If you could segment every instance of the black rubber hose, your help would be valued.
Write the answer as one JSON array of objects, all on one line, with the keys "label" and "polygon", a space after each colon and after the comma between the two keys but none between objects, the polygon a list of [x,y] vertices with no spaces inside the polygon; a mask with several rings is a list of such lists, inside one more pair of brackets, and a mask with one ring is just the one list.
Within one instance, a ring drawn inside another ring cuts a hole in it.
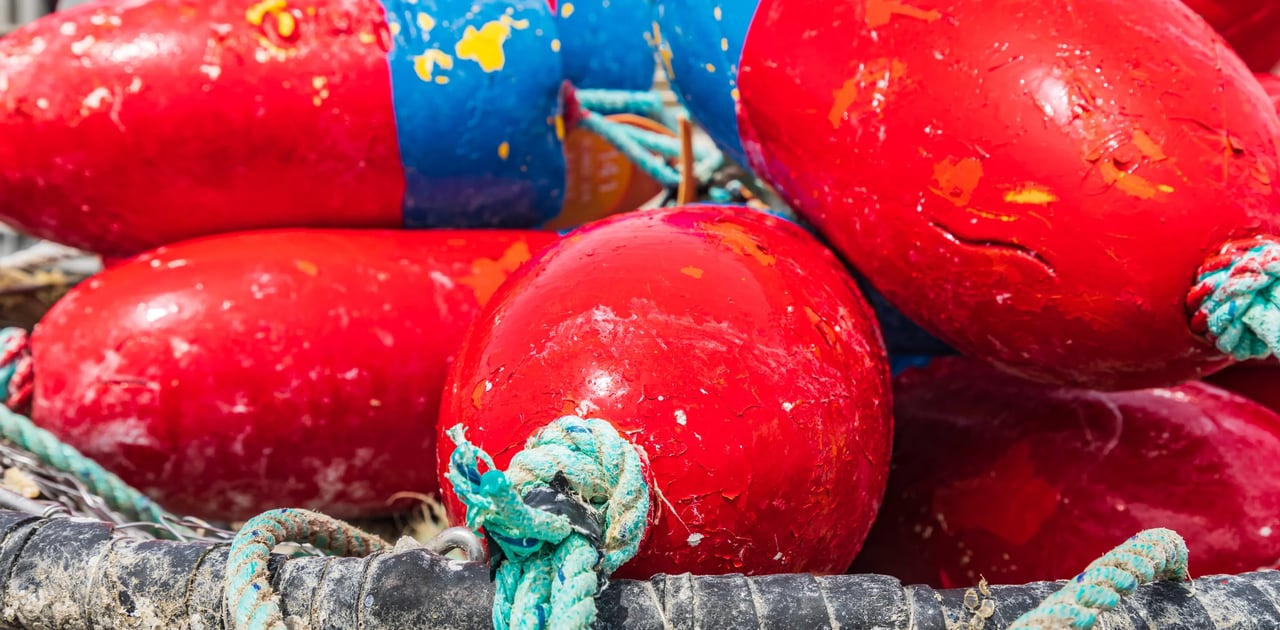
[{"label": "black rubber hose", "polygon": [[[17,629],[91,629],[185,628],[211,630],[228,627],[223,601],[227,546],[195,542],[147,541],[115,535],[108,523],[68,518],[42,518],[0,510],[0,622]],[[948,630],[949,621],[986,620],[971,627],[1002,629],[1061,585],[1053,583],[990,587],[989,594],[903,585],[893,578],[875,575],[829,576],[787,575],[759,576],[659,576],[647,581],[612,581],[599,600],[601,627],[631,630],[821,628],[904,630]],[[491,627],[492,586],[486,565],[449,560],[424,548],[408,548],[360,558],[274,557],[268,567],[287,616],[296,616],[314,630],[483,630]],[[1280,572],[1262,571],[1240,575],[1202,578],[1191,584],[1158,583],[1142,587],[1109,615],[1106,627],[1142,630],[1256,630],[1280,628]]]}]

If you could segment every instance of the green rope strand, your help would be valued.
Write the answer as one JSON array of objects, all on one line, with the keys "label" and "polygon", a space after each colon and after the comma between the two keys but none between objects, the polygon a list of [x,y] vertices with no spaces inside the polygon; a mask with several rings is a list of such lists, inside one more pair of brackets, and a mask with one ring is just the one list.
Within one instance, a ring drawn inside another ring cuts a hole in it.
[{"label": "green rope strand", "polygon": [[[637,553],[647,522],[651,502],[638,451],[606,421],[566,416],[552,423],[530,438],[505,472],[496,470],[491,456],[467,441],[461,424],[447,431],[456,445],[446,477],[467,507],[466,524],[473,529],[483,528],[502,556],[496,555],[496,592],[492,618],[496,630],[539,630],[546,628],[584,630],[594,623],[597,613],[594,599],[606,577]],[[554,501],[540,503],[536,497],[554,496]],[[489,470],[482,474],[478,468],[481,461]],[[582,508],[575,513],[566,504]]]},{"label": "green rope strand", "polygon": [[1112,610],[1119,605],[1122,597],[1130,594],[1141,584],[1157,580],[1175,580],[1184,581],[1188,579],[1188,551],[1185,543],[1179,535],[1169,529],[1151,529],[1141,532],[1095,561],[1060,590],[1047,598],[1037,607],[1018,618],[1007,630],[1090,630],[1096,624],[1101,613]]},{"label": "green rope strand", "polygon": [[342,556],[364,556],[391,548],[388,543],[349,524],[315,512],[295,509],[278,509],[263,513],[248,520],[234,538],[228,554],[226,600],[235,630],[288,630],[278,596],[271,586],[267,566],[272,551],[277,545],[287,542],[311,544],[326,552]]}]

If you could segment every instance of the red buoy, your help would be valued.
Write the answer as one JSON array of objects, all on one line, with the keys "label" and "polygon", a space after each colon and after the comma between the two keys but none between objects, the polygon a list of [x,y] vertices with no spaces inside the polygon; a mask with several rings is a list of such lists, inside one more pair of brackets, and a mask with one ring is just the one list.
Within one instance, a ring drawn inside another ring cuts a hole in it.
[{"label": "red buoy", "polygon": [[1280,364],[1274,360],[1264,361],[1253,361],[1231,366],[1205,378],[1205,382],[1248,398],[1280,414]]},{"label": "red buoy", "polygon": [[[1228,362],[1223,345],[1238,339],[1219,330],[1210,339],[1202,324],[1227,324],[1198,311],[1219,303],[1191,290],[1198,277],[1238,260],[1234,255],[1269,238],[1271,256],[1280,227],[1280,170],[1277,159],[1280,119],[1252,73],[1199,16],[1173,0],[1043,2],[1030,0],[1003,2],[997,12],[984,0],[868,0],[841,2],[764,0],[747,37],[740,69],[740,127],[751,163],[897,307],[950,345],[1030,378],[1113,390],[1169,384],[1212,372]],[[1212,259],[1237,238],[1242,242],[1220,260]]]},{"label": "red buoy", "polygon": [[1280,76],[1272,74],[1258,74],[1256,77],[1274,104],[1278,112],[1280,112]]},{"label": "red buoy", "polygon": [[429,0],[383,4],[377,0],[143,0],[126,3],[101,0],[51,14],[0,38],[0,219],[31,234],[112,257],[127,256],[186,238],[249,229],[279,227],[534,227],[559,214],[564,201],[565,173],[561,108],[562,70],[554,20],[544,0]]},{"label": "red buoy", "polygon": [[430,494],[438,489],[434,469],[421,463],[434,452],[436,416],[447,368],[467,325],[507,275],[556,236],[548,232],[484,230],[381,231],[283,230],[209,237],[165,247],[112,268],[78,286],[56,303],[34,330],[30,342],[34,376],[32,419],[176,513],[226,520],[244,518],[274,507],[306,507],[344,518],[376,516],[390,511],[389,499],[399,490]]},{"label": "red buoy", "polygon": [[1198,574],[1238,573],[1275,566],[1280,556],[1280,416],[1246,399],[1197,381],[1171,388],[1110,393],[1038,384],[1017,379],[975,360],[948,356],[900,375],[894,385],[896,431],[893,465],[885,503],[853,571],[887,573],[905,581],[950,588],[973,586],[981,576],[993,583],[1019,583],[1070,577],[1132,533],[1152,527],[1170,527],[1186,539]]},{"label": "red buoy", "polygon": [[1270,0],[1184,0],[1187,5],[1201,14],[1230,44],[1243,60],[1258,72],[1271,71],[1280,61],[1280,4]]},{"label": "red buoy", "polygon": [[[731,573],[842,572],[856,553],[880,502],[887,470],[891,428],[887,360],[876,322],[842,263],[798,225],[744,208],[692,206],[637,212],[602,220],[573,232],[511,277],[473,325],[451,370],[441,410],[441,430],[461,422],[470,440],[504,470],[532,433],[565,415],[605,419],[644,453],[651,481],[651,521],[637,555],[614,575],[644,579],[658,572]],[[464,512],[448,482],[442,490],[452,518],[459,523]],[[450,438],[440,436],[438,464],[443,475],[453,448]]]}]

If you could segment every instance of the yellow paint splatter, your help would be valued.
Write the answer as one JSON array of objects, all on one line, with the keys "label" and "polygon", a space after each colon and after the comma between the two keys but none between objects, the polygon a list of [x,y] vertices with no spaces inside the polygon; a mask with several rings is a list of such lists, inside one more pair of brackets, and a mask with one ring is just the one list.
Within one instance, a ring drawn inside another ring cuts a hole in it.
[{"label": "yellow paint splatter", "polygon": [[375,43],[377,41],[377,37],[372,33],[363,31],[357,34],[357,39],[362,43],[367,45]]},{"label": "yellow paint splatter", "polygon": [[888,24],[895,15],[899,15],[914,18],[928,22],[933,22],[941,18],[941,14],[937,9],[925,10],[907,4],[898,0],[866,0],[865,19],[869,28],[876,28]]},{"label": "yellow paint splatter", "polygon": [[556,39],[551,39],[551,48],[553,52],[559,52],[561,49],[561,44],[560,40]]},{"label": "yellow paint splatter", "polygon": [[507,15],[502,15],[499,20],[486,23],[478,30],[473,26],[467,26],[462,36],[455,46],[455,55],[459,58],[474,61],[486,72],[494,72],[502,69],[505,64],[505,54],[503,46],[510,37],[512,29],[521,30],[529,26],[528,20],[515,20]]},{"label": "yellow paint splatter", "polygon": [[1040,205],[1043,206],[1053,202],[1058,201],[1058,197],[1048,190],[1042,187],[1032,184],[1026,184],[1016,189],[1007,191],[1004,196],[1004,200],[1009,203],[1020,204]]},{"label": "yellow paint splatter", "polygon": [[653,21],[652,26],[653,43],[659,53],[659,56],[666,71],[669,81],[675,81],[675,75],[672,62],[673,54],[668,45],[664,45],[659,24]]},{"label": "yellow paint splatter", "polygon": [[435,20],[431,16],[424,12],[419,12],[416,19],[419,27],[424,33],[428,33],[433,29],[436,24]]},{"label": "yellow paint splatter", "polygon": [[301,259],[297,259],[295,263],[296,268],[308,276],[316,276],[318,273],[318,267],[314,262]]},{"label": "yellow paint splatter", "polygon": [[904,60],[881,58],[862,65],[857,75],[847,80],[833,92],[833,104],[828,114],[828,119],[834,129],[838,129],[847,112],[857,104],[857,112],[872,111],[880,115],[887,104],[890,93],[896,86],[894,80],[906,73],[907,66]]},{"label": "yellow paint splatter", "polygon": [[558,140],[563,141],[566,135],[565,122],[563,116],[559,115],[556,115],[554,122],[556,136]]},{"label": "yellow paint splatter", "polygon": [[447,76],[442,75],[434,77],[434,83],[442,85],[446,84],[450,81]]},{"label": "yellow paint splatter", "polygon": [[572,15],[574,11],[574,7],[572,3],[564,3],[561,7],[561,14],[563,18],[568,18]]},{"label": "yellow paint splatter", "polygon": [[713,10],[714,19],[718,21],[722,20],[722,11],[720,6],[716,6]]},{"label": "yellow paint splatter", "polygon": [[715,71],[715,67],[712,63],[708,63],[704,65],[708,73],[714,73]]},{"label": "yellow paint splatter", "polygon": [[698,267],[692,266],[686,266],[681,269],[681,273],[682,273],[696,279],[700,279],[704,276],[704,271]]},{"label": "yellow paint splatter", "polygon": [[930,190],[941,197],[960,207],[968,205],[983,175],[983,170],[981,161],[975,158],[948,158],[934,165],[933,181]]},{"label": "yellow paint splatter", "polygon": [[508,142],[502,142],[498,147],[498,154],[500,158],[504,160],[508,159],[510,152],[510,146]]},{"label": "yellow paint splatter", "polygon": [[277,21],[276,26],[277,32],[279,36],[286,39],[291,37],[296,32],[297,22],[295,17],[290,13],[286,11],[282,11],[276,14]]},{"label": "yellow paint splatter", "polygon": [[776,264],[776,257],[768,253],[751,235],[738,225],[730,223],[712,223],[705,226],[708,231],[718,236],[721,243],[726,245],[736,254],[750,256],[762,265],[769,266]]},{"label": "yellow paint splatter", "polygon": [[487,388],[486,389],[487,382],[483,381],[476,384],[477,385],[473,388],[472,397],[473,406],[477,409],[482,408],[482,402],[483,396]]},{"label": "yellow paint splatter", "polygon": [[1146,156],[1154,161],[1161,161],[1167,158],[1163,151],[1163,148],[1157,143],[1146,133],[1140,129],[1136,129],[1133,134],[1133,141],[1138,150]]},{"label": "yellow paint splatter", "polygon": [[730,93],[731,97],[735,102],[740,100],[740,93],[738,88],[733,88]]},{"label": "yellow paint splatter", "polygon": [[399,22],[389,21],[388,23],[388,27],[390,34],[394,36],[399,34],[401,29]]},{"label": "yellow paint splatter", "polygon": [[727,39],[722,37],[720,41],[720,46],[722,51],[728,51],[729,47],[729,43]]},{"label": "yellow paint splatter", "polygon": [[431,81],[434,67],[438,67],[443,70],[449,70],[453,68],[454,61],[452,57],[446,53],[437,49],[428,49],[422,55],[414,56],[414,66],[416,74],[424,81]]},{"label": "yellow paint splatter", "polygon": [[311,83],[314,89],[319,90],[323,89],[327,83],[327,78],[323,76],[318,75],[313,77]]},{"label": "yellow paint splatter", "polygon": [[1151,199],[1159,192],[1173,192],[1170,186],[1158,187],[1142,176],[1122,170],[1111,160],[1102,160],[1099,164],[1100,174],[1105,182],[1114,186],[1129,195],[1142,199]]},{"label": "yellow paint splatter", "polygon": [[247,22],[255,26],[262,26],[266,15],[283,11],[287,6],[286,0],[261,0],[248,8],[245,15]]},{"label": "yellow paint splatter", "polygon": [[460,283],[472,289],[479,304],[483,305],[487,302],[506,279],[509,274],[531,259],[531,252],[527,243],[523,241],[518,241],[511,244],[500,258],[496,259],[482,258],[476,259],[472,264],[472,275],[459,279]]}]

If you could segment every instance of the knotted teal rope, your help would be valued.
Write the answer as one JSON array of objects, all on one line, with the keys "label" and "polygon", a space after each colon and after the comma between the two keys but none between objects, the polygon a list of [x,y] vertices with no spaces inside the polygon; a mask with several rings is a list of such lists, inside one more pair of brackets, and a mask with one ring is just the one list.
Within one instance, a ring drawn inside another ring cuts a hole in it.
[{"label": "knotted teal rope", "polygon": [[1112,610],[1120,603],[1121,597],[1131,594],[1140,584],[1158,580],[1188,580],[1188,551],[1185,543],[1179,535],[1169,529],[1151,529],[1141,532],[1095,561],[1060,590],[1047,598],[1036,608],[1019,617],[1007,630],[1089,630],[1096,624],[1100,613]]},{"label": "knotted teal rope", "polygon": [[1239,360],[1260,359],[1280,353],[1280,245],[1264,241],[1243,252],[1222,255],[1209,261],[1201,270],[1196,286],[1192,289],[1193,327],[1209,336],[1219,350]]},{"label": "knotted teal rope", "polygon": [[661,94],[653,91],[636,91],[597,89],[579,89],[574,92],[576,100],[585,109],[604,115],[628,113],[641,115],[660,122],[669,128],[675,129],[678,123],[674,116],[666,108]]},{"label": "knotted teal rope", "polygon": [[[604,420],[564,416],[531,437],[523,450],[515,455],[506,473],[496,470],[490,456],[466,440],[461,424],[447,431],[456,445],[446,477],[467,507],[466,524],[473,529],[483,528],[505,557],[497,568],[493,620],[496,630],[546,628],[584,630],[592,625],[597,613],[594,599],[601,585],[600,581],[636,554],[647,523],[650,501],[637,449]],[[564,475],[573,494],[601,519],[602,538],[598,548],[570,518],[529,506],[523,501],[534,489],[551,487],[558,474]],[[490,470],[481,475],[478,460]]]},{"label": "knotted teal rope", "polygon": [[279,600],[271,586],[267,566],[272,551],[277,545],[287,542],[311,544],[329,553],[342,556],[364,556],[391,548],[388,543],[349,524],[315,512],[293,509],[278,509],[263,513],[247,521],[234,538],[229,551],[226,572],[226,603],[236,630],[288,630]]}]

